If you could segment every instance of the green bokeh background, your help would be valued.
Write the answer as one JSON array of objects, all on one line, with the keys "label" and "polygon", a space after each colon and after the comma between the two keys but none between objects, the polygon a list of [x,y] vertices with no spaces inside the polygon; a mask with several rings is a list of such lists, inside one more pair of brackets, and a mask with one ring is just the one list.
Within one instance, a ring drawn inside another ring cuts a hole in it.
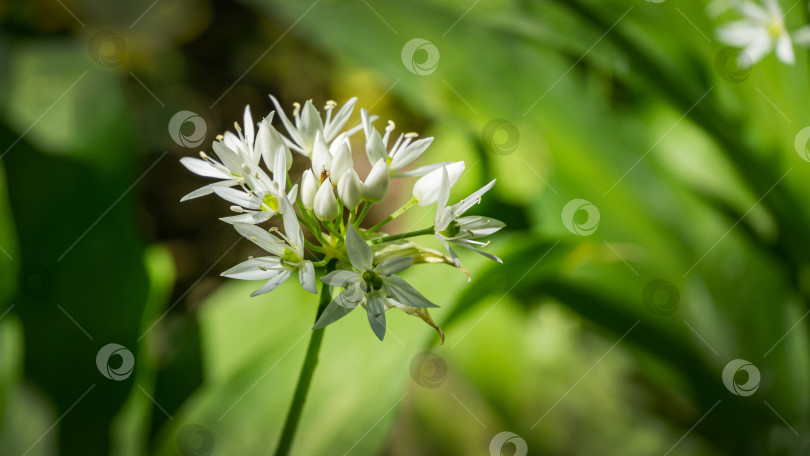
[{"label": "green bokeh background", "polygon": [[[359,99],[359,103],[403,130],[437,138],[421,162],[466,160],[468,170],[451,195],[457,200],[495,177],[499,182],[475,210],[508,223],[487,249],[503,258],[503,266],[463,253],[472,280],[445,264],[411,268],[403,276],[442,308],[432,313],[448,336],[444,346],[421,320],[390,311],[386,342],[379,343],[359,313],[329,327],[292,454],[488,455],[491,438],[505,430],[524,438],[530,454],[585,455],[801,455],[810,445],[810,319],[810,237],[810,154],[796,135],[810,123],[809,53],[797,47],[797,63],[788,67],[771,55],[747,72],[734,67],[733,54],[714,38],[714,29],[734,14],[710,19],[702,1],[440,1],[322,0],[314,2],[173,0],[126,2],[36,0],[0,3],[0,388],[0,455],[191,455],[188,429],[199,429],[214,440],[201,454],[248,455],[273,452],[300,368],[317,300],[292,283],[255,299],[248,296],[259,284],[222,280],[218,273],[257,252],[217,217],[227,214],[227,204],[212,197],[179,204],[181,196],[204,183],[178,163],[199,150],[172,142],[167,125],[177,111],[194,111],[207,122],[204,149],[250,105],[256,118],[270,112],[269,92],[284,102]],[[123,382],[108,380],[96,369],[96,352],[107,343],[122,344],[135,354],[135,372]],[[601,214],[597,231],[578,237],[563,226],[562,209],[572,199],[588,199]],[[441,53],[436,71],[420,76],[408,70],[400,51],[413,37],[431,41]],[[722,382],[723,368],[734,359],[748,360],[762,375],[751,396],[734,395]],[[673,313],[656,311],[670,295],[660,292],[645,304],[642,291],[662,279],[678,290]],[[408,182],[396,182],[384,207],[369,214],[374,223],[408,199]],[[430,209],[415,209],[396,221],[397,231],[424,227],[432,216]],[[788,29],[807,23],[808,2],[800,1],[786,13]],[[489,135],[485,127],[500,118],[512,126]],[[499,153],[498,143],[517,140],[514,153]],[[435,353],[432,364],[413,362],[426,349]],[[446,376],[430,370],[446,365]]]}]

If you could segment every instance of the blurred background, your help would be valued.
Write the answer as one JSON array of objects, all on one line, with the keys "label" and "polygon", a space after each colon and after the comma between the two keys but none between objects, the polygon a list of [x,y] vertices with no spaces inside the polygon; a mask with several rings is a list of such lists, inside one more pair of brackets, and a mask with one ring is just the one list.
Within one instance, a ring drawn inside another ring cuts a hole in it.
[{"label": "blurred background", "polygon": [[[473,254],[461,257],[473,280],[448,265],[411,268],[404,277],[440,306],[432,315],[448,336],[442,346],[431,328],[401,313],[389,312],[388,337],[380,344],[358,313],[329,327],[292,454],[479,455],[801,455],[810,453],[810,320],[810,205],[808,52],[799,48],[792,67],[769,56],[749,70],[737,65],[738,52],[715,41],[715,28],[730,18],[710,18],[702,1],[552,0],[339,0],[271,1],[153,0],[125,2],[78,0],[0,2],[0,455],[267,455],[275,447],[305,352],[317,300],[290,282],[270,295],[249,298],[257,283],[222,280],[218,274],[257,251],[217,217],[228,214],[227,203],[211,196],[180,204],[180,198],[205,182],[179,165],[179,159],[209,149],[214,137],[240,121],[246,104],[258,119],[270,113],[272,93],[290,110],[293,102],[359,99],[359,104],[403,130],[437,138],[420,163],[465,159],[468,169],[450,197],[458,200],[495,177],[499,181],[474,210],[508,223],[487,249],[505,260],[501,266]],[[409,182],[397,181],[382,209],[368,215],[373,224],[409,198]],[[397,220],[399,230],[427,226],[433,213],[420,207]],[[807,2],[783,2],[791,30],[807,22]],[[356,135],[355,161],[364,156]]]}]

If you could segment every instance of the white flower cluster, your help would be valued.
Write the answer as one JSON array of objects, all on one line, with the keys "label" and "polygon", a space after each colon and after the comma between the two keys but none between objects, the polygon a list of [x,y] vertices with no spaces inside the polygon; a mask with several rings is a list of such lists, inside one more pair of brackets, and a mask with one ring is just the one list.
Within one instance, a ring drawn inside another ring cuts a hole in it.
[{"label": "white flower cluster", "polygon": [[[324,118],[309,100],[302,106],[296,102],[290,121],[276,99],[270,96],[286,132],[286,137],[272,126],[273,112],[255,125],[249,107],[244,111],[244,131],[235,123],[236,133],[226,132],[213,143],[214,158],[201,151],[200,158],[184,157],[180,162],[193,173],[217,180],[186,195],[183,201],[213,193],[232,204],[229,209],[236,214],[221,219],[270,254],[248,260],[222,273],[227,278],[266,281],[252,296],[270,292],[297,272],[302,288],[316,294],[316,268],[328,270],[321,280],[324,285],[343,288],[324,310],[315,325],[316,329],[330,324],[359,306],[364,307],[373,332],[382,340],[385,333],[385,311],[394,307],[421,318],[443,334],[430,317],[427,308],[437,306],[396,275],[416,263],[446,263],[460,267],[460,261],[451,245],[468,248],[499,262],[498,258],[480,249],[488,244],[475,239],[494,233],[505,226],[502,222],[482,216],[462,216],[495,184],[494,180],[456,204],[448,205],[450,191],[465,169],[464,162],[443,162],[408,170],[403,170],[423,154],[434,138],[417,139],[416,133],[399,134],[394,141],[394,124],[390,120],[382,135],[372,124],[377,119],[361,108],[361,124],[344,130],[354,110],[357,99],[353,97],[339,109],[334,101],[326,102]],[[371,206],[384,200],[391,178],[419,177],[413,185],[413,198],[373,228],[360,228]],[[389,236],[377,230],[416,204],[423,206],[437,205],[433,227]],[[362,130],[365,135],[365,152],[372,169],[363,180],[355,170],[350,137]],[[449,256],[418,245],[406,238],[432,234],[445,248]],[[293,151],[310,159],[311,166],[297,179],[289,175],[293,160]],[[275,217],[280,216],[283,231],[276,226],[267,229],[257,226]],[[306,237],[302,226],[310,232]]]},{"label": "white flower cluster", "polygon": [[785,16],[777,0],[763,0],[763,7],[753,1],[735,0],[715,0],[707,6],[710,16],[717,16],[728,10],[734,9],[743,18],[721,26],[717,31],[718,40],[725,44],[741,48],[747,57],[739,61],[740,67],[747,68],[759,61],[774,50],[779,60],[787,64],[793,64],[795,60],[793,45],[810,46],[810,26],[804,26],[790,33],[785,25]]}]

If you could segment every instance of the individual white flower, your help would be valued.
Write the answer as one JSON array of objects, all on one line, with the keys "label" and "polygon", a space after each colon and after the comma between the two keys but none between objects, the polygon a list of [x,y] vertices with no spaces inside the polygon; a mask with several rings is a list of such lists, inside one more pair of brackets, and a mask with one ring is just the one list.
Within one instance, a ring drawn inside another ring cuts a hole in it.
[{"label": "individual white flower", "polygon": [[449,186],[452,187],[459,180],[465,169],[465,164],[462,160],[441,167],[430,172],[415,182],[412,193],[414,198],[416,198],[420,206],[428,206],[436,203],[439,197],[443,173],[447,173],[449,177]]},{"label": "individual white flower", "polygon": [[[739,63],[743,67],[747,67],[759,61],[774,49],[777,57],[786,64],[793,64],[795,59],[791,35],[785,27],[784,16],[777,0],[764,0],[764,7],[750,1],[741,2],[733,7],[745,18],[725,25],[717,30],[718,39],[725,44],[741,48],[749,58]],[[810,44],[810,26],[806,26],[793,33],[797,44],[806,45]]]},{"label": "individual white flower", "polygon": [[314,199],[314,209],[315,215],[319,220],[326,221],[334,220],[338,215],[338,204],[333,192],[333,188],[330,182],[327,180],[322,183]]},{"label": "individual white flower", "polygon": [[386,330],[385,309],[392,307],[426,308],[439,306],[432,303],[404,280],[395,275],[413,264],[413,257],[400,257],[387,259],[375,266],[373,262],[373,252],[357,231],[350,225],[346,235],[346,248],[353,270],[345,270],[333,271],[320,279],[327,285],[346,288],[335,297],[326,308],[312,329],[323,328],[349,313],[359,305],[366,307],[368,321],[378,339],[383,340]]},{"label": "individual white flower", "polygon": [[341,201],[347,209],[354,210],[358,205],[361,199],[363,185],[354,169],[350,169],[344,173],[338,184],[338,195]]},{"label": "individual white flower", "polygon": [[316,134],[311,160],[311,168],[313,175],[317,177],[320,184],[328,179],[334,187],[336,186],[345,171],[353,167],[353,162],[350,148],[349,141],[345,134],[341,134],[333,141],[331,146],[327,146],[320,132]]},{"label": "individual white flower", "polygon": [[[321,115],[309,99],[305,104],[302,110],[299,103],[294,103],[293,122],[286,116],[280,104],[276,98],[270,94],[270,98],[275,106],[279,116],[290,137],[287,141],[288,147],[308,157],[312,155],[316,134],[320,132],[324,140],[328,144],[334,139],[345,125],[353,111],[357,98],[351,98],[333,115],[334,108],[338,105],[333,101],[328,101],[325,106],[326,118],[322,120]],[[350,136],[361,129],[359,125],[347,131],[345,135]]]},{"label": "individual white flower", "polygon": [[430,137],[413,141],[418,135],[414,133],[401,133],[389,151],[388,145],[391,134],[395,128],[394,123],[390,120],[385,130],[385,134],[381,135],[371,124],[374,119],[364,108],[360,110],[362,123],[366,139],[366,152],[370,163],[375,164],[378,160],[383,159],[392,177],[410,177],[421,176],[447,163],[438,163],[425,166],[406,172],[396,172],[421,156],[435,139]]},{"label": "individual white flower", "polygon": [[246,164],[243,178],[247,187],[240,190],[228,187],[215,187],[214,192],[219,196],[235,205],[230,209],[240,215],[225,217],[220,219],[228,223],[260,223],[269,219],[281,209],[280,201],[283,196],[294,202],[297,195],[297,185],[290,190],[289,194],[285,194],[284,189],[286,185],[286,155],[280,152],[275,158],[273,177],[269,177],[262,169],[258,168],[250,172]]},{"label": "individual white flower", "polygon": [[274,166],[275,158],[277,154],[282,153],[286,155],[286,166],[288,171],[293,163],[293,158],[290,150],[280,133],[273,127],[271,123],[274,114],[272,111],[271,114],[263,119],[260,123],[254,147],[255,153],[260,154],[263,159],[266,166],[271,170]]},{"label": "individual white flower", "polygon": [[434,235],[446,249],[454,261],[456,266],[460,266],[460,259],[448,243],[452,243],[471,250],[502,264],[502,259],[476,248],[475,246],[485,246],[490,244],[472,240],[480,237],[487,236],[496,232],[506,226],[503,222],[483,216],[474,216],[460,217],[470,208],[481,201],[481,197],[494,186],[496,180],[493,180],[486,185],[452,206],[447,206],[451,184],[447,171],[443,168],[441,172],[441,178],[439,194],[437,202],[437,209],[434,219]]},{"label": "individual white flower", "polygon": [[220,274],[226,277],[244,280],[267,280],[265,284],[250,295],[255,296],[272,291],[289,278],[293,273],[298,272],[300,283],[305,290],[317,294],[314,266],[311,261],[304,259],[305,251],[303,233],[291,204],[285,196],[280,199],[285,234],[280,233],[276,230],[269,232],[254,225],[236,222],[234,226],[239,233],[273,255],[249,259]]},{"label": "individual white flower", "polygon": [[379,202],[383,200],[387,192],[389,184],[389,176],[386,165],[385,160],[381,158],[375,164],[369,173],[363,185],[362,192],[362,198],[368,201],[375,203]]},{"label": "individual white flower", "polygon": [[[239,184],[244,184],[247,180],[242,176],[249,170],[256,170],[260,159],[264,153],[266,160],[273,157],[272,152],[263,152],[266,147],[272,150],[279,148],[277,142],[273,140],[271,132],[266,131],[262,134],[260,129],[259,141],[255,142],[254,126],[249,106],[246,106],[244,113],[245,130],[244,135],[239,125],[235,124],[237,134],[227,131],[224,135],[220,135],[212,145],[214,153],[221,162],[216,161],[203,152],[200,152],[201,159],[190,157],[185,157],[180,160],[183,165],[192,172],[200,176],[220,179],[220,181],[202,187],[184,196],[180,201],[184,201],[210,194],[217,189],[227,188]],[[269,125],[272,119],[272,113],[262,121],[262,125]],[[271,166],[272,161],[266,164]]]},{"label": "individual white flower", "polygon": [[313,210],[315,197],[318,191],[320,185],[310,169],[304,171],[302,178],[301,200],[305,209],[309,210]]}]

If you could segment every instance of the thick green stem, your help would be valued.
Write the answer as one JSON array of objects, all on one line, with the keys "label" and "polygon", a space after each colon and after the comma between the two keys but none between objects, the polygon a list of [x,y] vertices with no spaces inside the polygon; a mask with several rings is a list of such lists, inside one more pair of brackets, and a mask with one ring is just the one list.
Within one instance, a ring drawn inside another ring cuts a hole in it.
[{"label": "thick green stem", "polygon": [[[318,357],[324,333],[324,328],[312,330],[311,336],[307,351],[293,398],[275,454],[277,456],[285,456],[289,454],[300,418],[313,375],[318,362]],[[323,284],[315,322],[316,322],[331,300],[328,284]],[[328,263],[327,272],[334,270],[334,263]]]},{"label": "thick green stem", "polygon": [[365,201],[362,209],[357,219],[354,223],[355,228],[356,227],[360,227],[359,226],[365,218],[373,203],[369,202],[370,201]]},{"label": "thick green stem", "polygon": [[434,234],[434,227],[432,226],[421,230],[413,231],[396,235],[389,236],[373,239],[369,241],[372,245],[387,242],[395,241],[407,238],[424,235],[430,235]]}]

